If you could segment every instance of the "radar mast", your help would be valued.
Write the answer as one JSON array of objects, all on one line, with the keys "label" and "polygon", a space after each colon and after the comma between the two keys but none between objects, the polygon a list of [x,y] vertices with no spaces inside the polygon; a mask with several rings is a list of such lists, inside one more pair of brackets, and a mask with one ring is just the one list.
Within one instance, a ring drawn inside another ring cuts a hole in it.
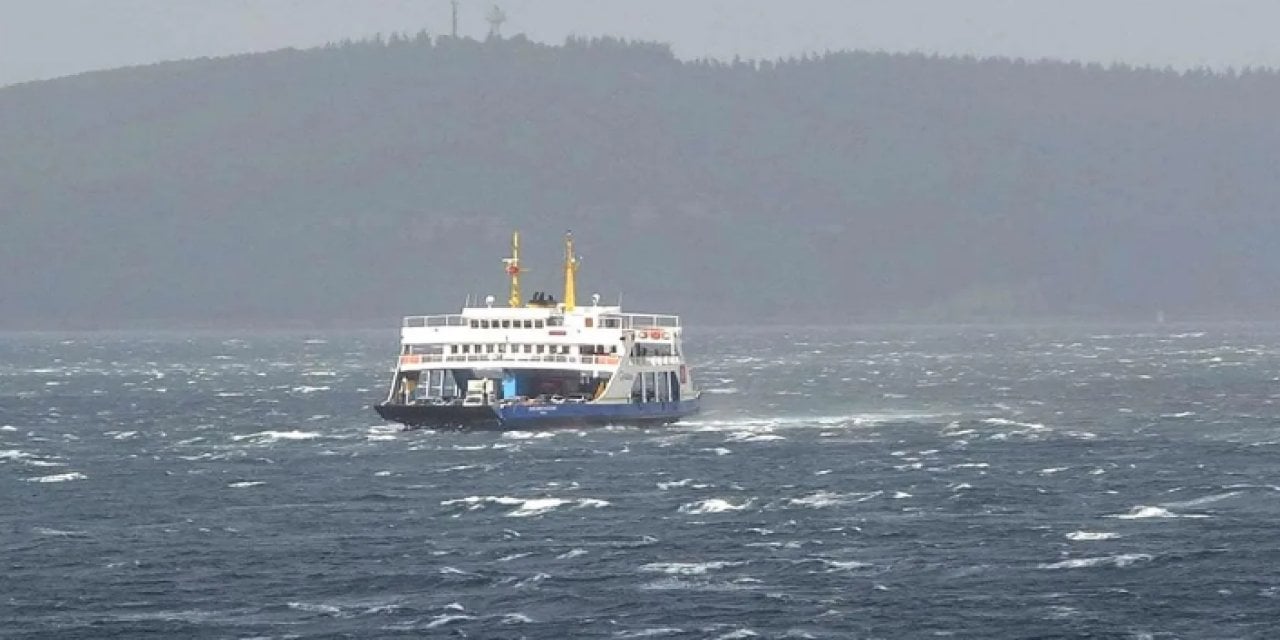
[{"label": "radar mast", "polygon": [[573,243],[573,237],[571,232],[567,232],[565,236],[565,261],[564,265],[565,273],[564,298],[563,297],[564,311],[568,312],[573,311],[576,307],[576,274],[579,263],[578,257],[574,254]]},{"label": "radar mast", "polygon": [[510,257],[502,259],[506,266],[506,272],[510,279],[510,293],[508,303],[509,306],[515,308],[522,306],[520,283],[519,278],[521,271],[519,255],[519,230],[513,232],[512,241],[512,252]]}]

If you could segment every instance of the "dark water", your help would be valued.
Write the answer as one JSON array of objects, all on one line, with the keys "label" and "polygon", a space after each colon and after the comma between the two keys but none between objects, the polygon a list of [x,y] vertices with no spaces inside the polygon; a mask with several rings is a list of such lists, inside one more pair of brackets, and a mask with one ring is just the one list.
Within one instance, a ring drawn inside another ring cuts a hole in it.
[{"label": "dark water", "polygon": [[249,335],[10,335],[0,339],[0,636],[22,638],[402,638],[441,637],[504,638],[882,638],[961,637],[1268,638],[1280,630],[1280,327],[690,331],[697,376],[708,391],[705,414],[668,430],[609,429],[511,434],[396,432],[367,409],[387,383],[395,332]]}]

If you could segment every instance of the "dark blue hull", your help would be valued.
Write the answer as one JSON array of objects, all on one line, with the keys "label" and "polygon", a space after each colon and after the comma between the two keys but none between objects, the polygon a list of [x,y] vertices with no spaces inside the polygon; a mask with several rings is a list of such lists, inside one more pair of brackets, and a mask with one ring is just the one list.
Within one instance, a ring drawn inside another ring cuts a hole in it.
[{"label": "dark blue hull", "polygon": [[695,399],[677,402],[614,404],[567,403],[559,404],[513,405],[500,408],[480,407],[380,404],[374,408],[385,419],[404,424],[411,427],[513,430],[617,425],[622,426],[652,426],[670,424],[699,411],[700,401]]}]

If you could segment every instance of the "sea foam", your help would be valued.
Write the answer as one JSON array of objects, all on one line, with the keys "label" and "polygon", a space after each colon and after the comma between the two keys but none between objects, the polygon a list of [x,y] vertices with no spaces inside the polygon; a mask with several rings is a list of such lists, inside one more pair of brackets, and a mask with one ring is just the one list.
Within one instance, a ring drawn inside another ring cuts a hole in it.
[{"label": "sea foam", "polygon": [[720,513],[734,511],[741,511],[751,506],[752,501],[748,499],[745,503],[738,505],[733,504],[725,500],[717,498],[713,498],[683,505],[679,509],[680,513],[695,514],[699,514]]}]

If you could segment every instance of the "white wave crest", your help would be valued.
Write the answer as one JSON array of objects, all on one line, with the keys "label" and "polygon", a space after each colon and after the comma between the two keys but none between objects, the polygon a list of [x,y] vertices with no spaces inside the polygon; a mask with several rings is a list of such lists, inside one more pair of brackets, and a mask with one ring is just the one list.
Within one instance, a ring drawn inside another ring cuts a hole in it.
[{"label": "white wave crest", "polygon": [[332,605],[297,602],[288,602],[287,606],[292,609],[313,613],[317,613],[327,615],[337,615],[341,613],[341,608]]},{"label": "white wave crest", "polygon": [[683,505],[679,508],[679,512],[684,513],[697,515],[701,514],[720,513],[734,511],[740,511],[749,508],[753,501],[748,499],[744,504],[736,505],[725,500],[717,498],[713,498]]},{"label": "white wave crest", "polygon": [[457,614],[443,614],[433,618],[424,628],[435,628],[459,621],[475,619],[474,616]]},{"label": "white wave crest", "polygon": [[232,436],[232,441],[237,441],[252,440],[260,444],[268,444],[283,441],[292,441],[316,439],[322,437],[321,433],[313,432],[307,432],[298,430],[286,431],[276,431],[272,430],[255,433]]},{"label": "white wave crest", "polygon": [[1099,532],[1076,531],[1065,534],[1066,538],[1073,541],[1099,541],[1115,539],[1120,537],[1119,534],[1111,532]]},{"label": "white wave crest", "polygon": [[44,527],[34,527],[33,532],[39,535],[58,537],[84,537],[88,535],[85,531],[63,530]]},{"label": "white wave crest", "polygon": [[694,563],[672,562],[650,563],[640,567],[640,571],[662,573],[670,575],[703,575],[709,571],[723,569],[727,567],[740,566],[742,562],[715,561],[711,562]]},{"label": "white wave crest", "polygon": [[467,505],[469,511],[483,508],[486,504],[519,505],[516,509],[506,514],[509,517],[527,517],[544,514],[566,505],[570,505],[575,508],[601,508],[611,505],[608,501],[594,498],[568,499],[551,497],[533,498],[518,498],[507,496],[471,496],[467,497],[442,501],[440,505],[447,506],[462,504]]},{"label": "white wave crest", "polygon": [[27,478],[26,482],[45,483],[57,483],[88,479],[85,474],[78,472],[72,472],[60,474]]},{"label": "white wave crest", "polygon": [[742,640],[749,638],[759,637],[759,634],[750,629],[743,628],[716,637],[714,640]]},{"label": "white wave crest", "polygon": [[508,431],[502,433],[501,437],[505,439],[514,439],[519,440],[552,438],[556,436],[556,432],[550,431],[529,432],[525,431]]},{"label": "white wave crest", "polygon": [[848,499],[845,495],[833,492],[823,491],[818,492],[802,497],[789,499],[788,503],[793,505],[814,508],[821,508],[843,504]]},{"label": "white wave crest", "polygon": [[1241,491],[1231,491],[1223,493],[1207,495],[1202,497],[1181,501],[1162,503],[1162,506],[1176,508],[1194,507],[1212,503],[1236,497],[1242,493]]},{"label": "white wave crest", "polygon": [[559,498],[535,498],[526,500],[516,509],[506,514],[510,517],[526,517],[543,514],[553,510],[570,501]]},{"label": "white wave crest", "polygon": [[1207,518],[1211,516],[1200,514],[1178,514],[1161,507],[1146,506],[1140,505],[1132,508],[1129,513],[1121,514],[1109,515],[1105,517],[1120,519],[1159,519],[1182,518]]},{"label": "white wave crest", "polygon": [[1017,421],[1009,419],[996,417],[998,418],[989,418],[982,420],[982,423],[993,426],[1002,426],[1019,427],[1031,430],[1044,430],[1048,428],[1043,423],[1025,422]]},{"label": "white wave crest", "polygon": [[873,566],[872,564],[858,561],[841,561],[822,559],[823,564],[826,565],[828,572],[853,570],[865,568]]},{"label": "white wave crest", "polygon": [[1070,559],[1052,563],[1041,564],[1037,568],[1044,569],[1068,569],[1089,568],[1103,566],[1111,566],[1119,568],[1128,567],[1141,562],[1150,562],[1154,557],[1148,554],[1134,553],[1108,556]]},{"label": "white wave crest", "polygon": [[645,638],[681,634],[685,633],[684,629],[669,627],[657,627],[655,628],[641,629],[633,631],[624,631],[613,634],[613,637],[622,639],[639,638]]},{"label": "white wave crest", "polygon": [[729,436],[727,441],[734,442],[759,442],[785,440],[784,436],[766,432],[743,431],[734,433]]},{"label": "white wave crest", "polygon": [[267,484],[261,481],[240,481],[238,482],[234,482],[227,485],[230,488],[246,488],[260,486]]},{"label": "white wave crest", "polygon": [[0,450],[0,462],[15,461],[28,463],[37,457],[36,455],[23,451],[15,449],[9,450]]},{"label": "white wave crest", "polygon": [[767,431],[777,428],[783,429],[798,428],[871,427],[887,424],[928,422],[944,417],[949,414],[901,412],[883,412],[816,416],[804,415],[781,416],[766,418],[749,418],[706,420],[692,419],[679,423],[696,431],[717,432],[727,431],[736,432],[745,431],[756,432]]}]

